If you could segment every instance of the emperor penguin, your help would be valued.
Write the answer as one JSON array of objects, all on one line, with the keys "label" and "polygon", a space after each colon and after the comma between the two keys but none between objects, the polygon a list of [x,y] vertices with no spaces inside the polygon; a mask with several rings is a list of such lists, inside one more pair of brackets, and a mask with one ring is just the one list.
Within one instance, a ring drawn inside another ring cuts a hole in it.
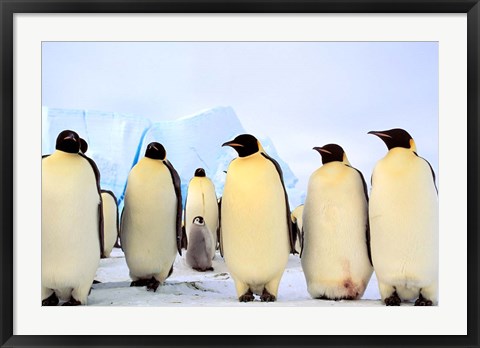
[{"label": "emperor penguin", "polygon": [[103,205],[104,227],[104,253],[105,257],[109,257],[112,250],[117,240],[119,233],[119,221],[117,199],[112,191],[102,189],[101,192]]},{"label": "emperor penguin", "polygon": [[277,297],[278,287],[287,263],[290,252],[294,250],[290,212],[287,195],[284,185],[282,172],[278,163],[265,152],[260,142],[253,136],[249,134],[241,134],[231,141],[226,142],[221,146],[229,146],[236,150],[239,156],[230,163],[227,171],[221,206],[221,232],[224,258],[228,269],[234,281],[239,302],[254,301],[254,294],[260,295],[261,301],[266,302],[275,301]]},{"label": "emperor penguin", "polygon": [[378,161],[373,171],[369,210],[371,237],[372,258],[382,299],[387,306],[399,306],[402,300],[416,300],[414,305],[427,306],[438,304],[438,236],[439,232],[438,199],[434,171],[428,162],[417,154],[415,142],[408,132],[403,129],[396,128],[383,131],[372,131],[368,133],[378,136],[386,145],[388,149],[387,155]]},{"label": "emperor penguin", "polygon": [[162,144],[153,141],[147,146],[144,157],[133,167],[128,176],[121,222],[120,239],[132,281],[131,286],[147,286],[147,290],[155,291],[173,271],[173,265],[177,251],[181,256],[181,248],[182,230],[181,226],[182,204],[179,175],[171,164],[166,158],[166,151]]},{"label": "emperor penguin", "polygon": [[203,272],[209,270],[213,271],[212,262],[212,255],[214,251],[211,246],[213,244],[211,235],[208,226],[202,216],[195,216],[191,225],[188,246],[186,254],[186,263],[195,270]]},{"label": "emperor penguin", "polygon": [[91,160],[79,153],[80,147],[80,138],[76,132],[69,130],[64,130],[57,136],[55,151],[50,155],[42,159],[42,264],[41,284],[42,296],[42,306],[53,306],[58,304],[59,300],[66,301],[63,305],[85,305],[98,267],[100,258],[103,253],[103,236],[102,203],[99,182],[100,176],[97,168]]},{"label": "emperor penguin", "polygon": [[312,174],[309,180],[303,216],[303,224],[304,240],[301,257],[301,263],[306,280],[308,293],[315,299],[340,300],[356,300],[361,298],[367,286],[373,271],[369,253],[368,204],[367,187],[363,176],[360,171],[351,166],[342,147],[336,144],[328,144],[321,147],[313,147],[321,156],[323,165]]},{"label": "emperor penguin", "polygon": [[304,204],[301,204],[294,209],[291,214],[292,225],[294,230],[294,231],[291,232],[294,234],[295,246],[295,250],[299,253],[301,253],[301,250],[303,242],[303,216]]},{"label": "emperor penguin", "polygon": [[185,206],[184,223],[187,236],[187,239],[190,240],[191,230],[194,223],[194,217],[201,216],[208,228],[211,238],[210,248],[213,249],[208,253],[214,258],[217,242],[217,233],[219,214],[215,187],[212,181],[207,177],[204,168],[197,168],[193,177],[190,181],[188,186]]}]

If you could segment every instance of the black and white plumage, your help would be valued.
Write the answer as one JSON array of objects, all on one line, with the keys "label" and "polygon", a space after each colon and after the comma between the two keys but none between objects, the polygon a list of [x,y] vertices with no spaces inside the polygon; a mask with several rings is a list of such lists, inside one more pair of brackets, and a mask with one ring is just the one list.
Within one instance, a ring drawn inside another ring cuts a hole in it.
[{"label": "black and white plumage", "polygon": [[351,166],[342,147],[336,144],[328,144],[322,147],[315,147],[322,157],[323,165],[312,174],[309,181],[306,199],[303,214],[303,242],[301,258],[302,266],[307,283],[307,290],[313,298],[334,300],[347,299],[351,300],[360,299],[366,288],[373,271],[369,254],[368,199],[365,180],[360,172]]},{"label": "black and white plumage", "polygon": [[418,156],[415,142],[408,132],[402,129],[397,128],[388,130],[368,132],[382,139],[388,148],[387,155],[378,161],[373,172],[369,210],[371,237],[372,258],[382,299],[386,305],[399,305],[402,300],[416,300],[415,305],[430,305],[438,303],[438,235],[439,231],[438,198],[433,169],[426,160]]},{"label": "black and white plumage", "polygon": [[254,300],[254,294],[259,294],[262,301],[275,301],[277,297],[278,287],[287,263],[289,254],[294,248],[289,205],[280,167],[276,161],[267,155],[260,143],[253,135],[243,134],[222,145],[229,146],[235,149],[239,156],[231,162],[228,168],[221,204],[221,238],[223,255],[229,271],[234,281],[239,301],[245,302]]},{"label": "black and white plumage", "polygon": [[59,299],[66,301],[64,305],[73,305],[86,304],[88,295],[103,251],[103,238],[102,201],[100,193],[98,170],[93,161],[80,153],[80,138],[76,132],[69,130],[64,130],[58,136],[54,153],[42,159],[42,305],[55,305],[59,303]]},{"label": "black and white plumage", "polygon": [[166,157],[165,147],[156,142],[152,142],[147,147],[145,155],[132,169],[128,177],[120,230],[121,243],[129,269],[132,280],[132,286],[147,286],[148,290],[155,290],[171,274],[177,251],[181,254],[181,246],[182,228],[181,223],[182,203],[180,187],[180,177]]}]

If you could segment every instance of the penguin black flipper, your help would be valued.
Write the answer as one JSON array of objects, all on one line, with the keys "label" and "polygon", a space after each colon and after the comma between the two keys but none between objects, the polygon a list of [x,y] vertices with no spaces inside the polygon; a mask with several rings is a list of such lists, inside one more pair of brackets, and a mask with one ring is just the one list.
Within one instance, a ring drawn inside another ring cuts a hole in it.
[{"label": "penguin black flipper", "polygon": [[413,153],[418,157],[422,159],[429,165],[432,175],[434,186],[436,190],[436,191],[438,195],[438,189],[436,185],[436,178],[435,173],[432,166],[431,165],[426,159],[420,156],[415,152]]},{"label": "penguin black flipper", "polygon": [[100,257],[105,259],[104,250],[104,230],[103,201],[101,196],[100,179],[100,173],[98,168],[96,164],[92,159],[81,153],[77,153],[82,157],[88,161],[91,166],[95,176],[97,185],[97,190],[99,195],[100,201],[98,206],[99,226],[100,251]]},{"label": "penguin black flipper", "polygon": [[[368,257],[371,265],[373,266],[371,255],[370,236],[370,231],[369,220],[367,217],[366,230],[366,238]],[[357,171],[359,174],[361,178],[364,190],[365,197],[368,205],[369,200],[368,193],[367,185],[364,177],[360,170],[357,169],[349,165],[346,165],[349,167]]]},{"label": "penguin black flipper", "polygon": [[[293,236],[292,235],[293,242],[294,247],[296,244],[297,238],[299,234],[299,230],[297,222],[293,222],[292,220],[292,230]],[[298,253],[298,252],[295,248],[295,252]]]},{"label": "penguin black flipper", "polygon": [[188,246],[188,239],[186,231],[186,227],[187,223],[186,218],[186,210],[188,199],[188,189],[185,201],[185,207],[182,208],[183,212],[183,220],[182,231],[181,244],[181,248],[187,250]]},{"label": "penguin black flipper", "polygon": [[47,155],[42,155],[42,159],[43,159],[50,156],[50,154],[45,154]]},{"label": "penguin black flipper", "polygon": [[301,245],[301,249],[299,257],[301,258],[304,250],[304,244],[303,246],[304,239],[304,235],[303,226],[302,228],[300,241]]},{"label": "penguin black flipper", "polygon": [[181,252],[183,239],[182,226],[182,202],[181,187],[181,183],[180,178],[177,172],[172,165],[168,160],[164,160],[163,162],[165,166],[169,169],[172,179],[174,186],[175,193],[177,197],[177,207],[176,228],[177,244],[177,248],[179,255],[182,255],[182,250]]},{"label": "penguin black flipper", "polygon": [[295,249],[295,243],[293,239],[293,233],[292,222],[290,216],[290,209],[288,200],[288,196],[286,191],[284,182],[283,177],[283,173],[281,168],[277,161],[263,152],[261,152],[262,156],[267,159],[271,161],[274,165],[279,175],[284,192],[285,201],[286,207],[286,215],[288,230],[290,245],[290,252],[291,254],[295,254],[297,253]]},{"label": "penguin black flipper", "polygon": [[[124,246],[124,244],[121,237],[121,233],[119,233],[118,239],[120,242],[120,247],[123,252],[124,252],[123,244]],[[120,221],[123,221],[123,216],[125,208],[125,206],[123,206],[122,211],[120,215]]]},{"label": "penguin black flipper", "polygon": [[187,250],[188,246],[188,240],[186,232],[186,230],[185,226],[182,226],[182,233],[181,248]]},{"label": "penguin black flipper", "polygon": [[218,213],[219,211],[218,218],[217,237],[218,242],[219,244],[219,248],[220,254],[222,257],[223,259],[223,246],[221,232],[221,210],[222,198],[220,197],[218,201]]}]

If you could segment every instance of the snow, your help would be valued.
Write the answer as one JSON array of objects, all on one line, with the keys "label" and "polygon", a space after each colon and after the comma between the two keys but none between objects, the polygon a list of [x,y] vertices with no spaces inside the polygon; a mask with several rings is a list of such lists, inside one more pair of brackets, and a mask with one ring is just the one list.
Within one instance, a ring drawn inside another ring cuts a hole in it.
[{"label": "snow", "polygon": [[[100,265],[95,279],[102,283],[94,284],[88,300],[88,306],[207,306],[211,307],[220,306],[281,306],[285,307],[340,306],[384,306],[381,302],[376,279],[374,274],[361,300],[351,301],[332,301],[312,299],[308,293],[305,280],[298,255],[291,255],[279,287],[277,302],[262,303],[257,296],[254,302],[246,303],[238,302],[233,281],[229,275],[226,265],[222,257],[217,253],[213,262],[214,271],[198,272],[190,268],[185,261],[185,251],[182,256],[177,255],[172,275],[155,292],[147,291],[145,287],[130,287],[130,280],[124,255],[121,249],[114,248],[110,258],[100,260]],[[402,303],[402,306],[409,306],[413,303]]]}]

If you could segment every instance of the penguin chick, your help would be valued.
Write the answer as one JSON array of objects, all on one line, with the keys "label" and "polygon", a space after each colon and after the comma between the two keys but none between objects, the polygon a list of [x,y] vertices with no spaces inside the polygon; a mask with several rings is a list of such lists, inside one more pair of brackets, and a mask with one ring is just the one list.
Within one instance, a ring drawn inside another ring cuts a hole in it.
[{"label": "penguin chick", "polygon": [[213,250],[209,252],[214,258],[217,242],[217,232],[219,217],[219,213],[214,183],[207,177],[204,168],[197,168],[193,177],[190,181],[188,186],[185,207],[185,229],[188,240],[190,239],[191,230],[193,223],[195,217],[200,216],[204,219],[211,236],[211,241],[210,246]]},{"label": "penguin chick", "polygon": [[58,305],[59,300],[67,301],[63,305],[83,305],[87,303],[87,298],[98,267],[103,248],[102,244],[103,238],[101,234],[103,227],[101,198],[100,194],[98,169],[92,165],[93,162],[79,153],[80,145],[80,138],[76,132],[69,130],[64,130],[58,136],[56,142],[56,150],[50,155],[42,159],[42,211],[41,278],[42,306]]},{"label": "penguin chick", "polygon": [[244,302],[255,300],[253,294],[261,295],[260,300],[265,301],[275,301],[277,297],[278,287],[287,263],[290,251],[295,249],[292,241],[290,212],[287,195],[283,181],[283,175],[280,167],[276,161],[267,155],[260,143],[255,137],[249,134],[242,134],[221,146],[229,146],[236,150],[239,156],[230,163],[227,171],[221,206],[221,234],[224,258],[228,269],[234,281],[239,301]]},{"label": "penguin chick", "polygon": [[189,241],[186,256],[186,263],[195,270],[202,272],[209,270],[213,271],[212,262],[212,256],[213,252],[211,234],[202,216],[198,216],[194,218],[190,228]]},{"label": "penguin chick", "polygon": [[177,172],[166,158],[165,148],[160,143],[152,142],[147,147],[144,157],[133,167],[128,176],[120,232],[121,242],[132,281],[131,286],[147,286],[148,290],[156,291],[159,285],[172,273],[176,252],[181,253],[181,240],[182,232],[181,223],[182,203],[180,187],[180,179]]},{"label": "penguin chick", "polygon": [[433,169],[426,160],[418,156],[415,142],[408,132],[402,129],[397,128],[384,131],[372,131],[368,133],[377,136],[385,143],[388,149],[386,156],[377,162],[372,175],[372,185],[369,209],[371,237],[372,258],[382,299],[386,305],[400,305],[401,300],[416,300],[415,305],[426,306],[437,304],[438,297],[438,200]]},{"label": "penguin chick", "polygon": [[368,239],[368,201],[366,185],[362,174],[356,169],[351,166],[342,147],[336,144],[328,144],[322,147],[313,148],[320,153],[323,165],[312,174],[309,181],[303,216],[304,245],[302,249],[301,262],[307,284],[308,293],[314,298],[318,299],[339,300],[343,299],[352,300],[360,299],[365,290],[373,271],[369,256]]},{"label": "penguin chick", "polygon": [[104,229],[104,253],[105,257],[109,257],[112,250],[117,240],[119,233],[119,222],[117,201],[115,196],[113,192],[108,190],[101,190],[102,199],[103,203]]}]

